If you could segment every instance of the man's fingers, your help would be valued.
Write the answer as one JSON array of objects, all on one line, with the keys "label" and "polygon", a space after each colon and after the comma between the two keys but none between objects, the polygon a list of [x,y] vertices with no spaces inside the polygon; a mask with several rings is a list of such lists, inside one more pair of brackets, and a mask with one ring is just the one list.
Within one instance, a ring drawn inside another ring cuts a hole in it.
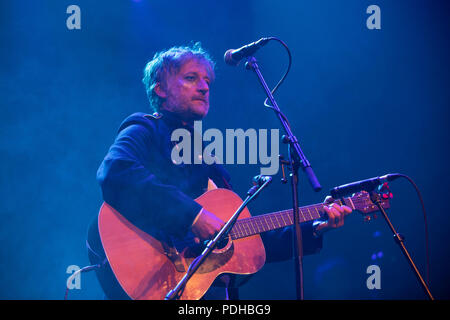
[{"label": "man's fingers", "polygon": [[325,210],[328,216],[328,223],[331,227],[335,227],[338,221],[339,217],[338,215],[337,217],[338,212],[333,208],[326,206],[324,206],[324,210]]},{"label": "man's fingers", "polygon": [[345,214],[348,214],[352,212],[353,210],[349,207],[344,205],[341,207],[345,209],[344,210]]},{"label": "man's fingers", "polygon": [[324,206],[324,208],[328,215],[328,221],[330,226],[335,228],[343,226],[344,222],[344,218],[346,210],[347,209],[341,208],[342,207],[331,205],[333,206]]},{"label": "man's fingers", "polygon": [[349,207],[345,205],[339,206],[338,204],[334,203],[330,205],[339,212],[344,214],[348,214],[352,212],[353,210]]},{"label": "man's fingers", "polygon": [[343,213],[347,210],[343,207],[347,207],[345,206],[339,206],[338,204],[334,203],[333,202],[332,206],[335,210],[336,209],[338,212]]},{"label": "man's fingers", "polygon": [[323,208],[327,214],[328,218],[325,222],[323,222],[320,229],[325,230],[342,227],[344,223],[345,216],[354,211],[349,207],[345,205],[339,205],[333,202],[335,200],[331,196],[327,196],[325,199]]},{"label": "man's fingers", "polygon": [[338,205],[338,204],[333,202],[334,200],[331,196],[327,196],[324,202],[328,204],[328,206],[333,208],[337,210],[338,212],[342,213],[347,214],[352,212],[352,209],[349,207],[345,205]]}]

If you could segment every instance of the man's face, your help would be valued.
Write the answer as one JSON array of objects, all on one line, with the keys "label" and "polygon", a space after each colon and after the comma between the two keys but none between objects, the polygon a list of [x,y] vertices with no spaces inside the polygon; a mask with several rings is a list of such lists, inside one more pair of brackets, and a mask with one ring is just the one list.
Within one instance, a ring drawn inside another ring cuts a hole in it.
[{"label": "man's face", "polygon": [[165,83],[161,83],[157,93],[163,100],[160,109],[169,111],[177,114],[181,120],[188,122],[201,119],[207,115],[209,108],[209,87],[211,80],[210,68],[204,62],[194,59],[187,61],[180,69],[178,73],[174,74],[168,73]]}]

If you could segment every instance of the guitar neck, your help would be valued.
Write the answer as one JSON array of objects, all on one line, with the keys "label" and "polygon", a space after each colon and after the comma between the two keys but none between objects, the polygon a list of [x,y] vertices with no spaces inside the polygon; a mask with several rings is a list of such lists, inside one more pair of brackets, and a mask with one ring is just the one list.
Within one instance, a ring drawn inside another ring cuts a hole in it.
[{"label": "guitar neck", "polygon": [[[294,223],[293,209],[281,211],[270,213],[249,218],[239,219],[235,224],[230,233],[231,239],[238,239],[273,230],[293,225]],[[323,209],[324,203],[312,205],[299,208],[299,217],[300,223],[304,223],[310,221],[322,218],[325,214],[325,210]],[[351,198],[343,198],[344,201],[338,200],[334,202],[340,205],[346,205],[354,209],[355,209]]]}]

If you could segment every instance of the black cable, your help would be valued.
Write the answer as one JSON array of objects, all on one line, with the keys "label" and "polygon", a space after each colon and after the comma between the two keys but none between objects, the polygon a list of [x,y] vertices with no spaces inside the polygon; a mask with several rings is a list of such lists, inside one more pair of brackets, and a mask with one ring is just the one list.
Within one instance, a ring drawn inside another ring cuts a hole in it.
[{"label": "black cable", "polygon": [[[292,57],[289,49],[285,42],[282,41],[282,40],[275,37],[271,37],[268,39],[273,40],[275,40],[281,43],[286,50],[289,58],[288,66],[284,74],[277,84],[276,85],[271,91],[272,95],[273,95],[283,82],[287,76],[290,70],[292,63]],[[268,97],[267,97],[264,102],[264,106],[269,108],[275,111],[285,120],[289,127],[291,127],[287,118],[281,111],[275,110],[272,106],[267,103],[268,99]]]},{"label": "black cable", "polygon": [[429,236],[428,229],[427,216],[423,199],[419,189],[417,186],[411,178],[403,174],[398,174],[399,176],[404,178],[408,180],[413,186],[415,189],[417,193],[422,206],[423,213],[424,217],[425,235],[426,257],[426,281],[428,286],[430,286],[430,265],[429,244],[429,239],[428,241]]}]

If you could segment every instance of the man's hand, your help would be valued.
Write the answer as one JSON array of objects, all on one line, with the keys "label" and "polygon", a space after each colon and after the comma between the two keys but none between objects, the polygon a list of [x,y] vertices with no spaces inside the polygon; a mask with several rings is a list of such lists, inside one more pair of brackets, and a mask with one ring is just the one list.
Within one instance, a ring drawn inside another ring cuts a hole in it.
[{"label": "man's hand", "polygon": [[194,221],[191,228],[195,236],[196,236],[195,240],[198,244],[201,241],[210,239],[225,225],[224,221],[205,209],[202,209]]},{"label": "man's hand", "polygon": [[344,225],[345,216],[352,212],[351,208],[345,205],[340,206],[334,202],[334,200],[331,196],[327,196],[324,202],[324,209],[327,213],[328,217],[327,221],[320,222],[315,228],[315,232],[318,236],[329,230],[341,227]]}]

